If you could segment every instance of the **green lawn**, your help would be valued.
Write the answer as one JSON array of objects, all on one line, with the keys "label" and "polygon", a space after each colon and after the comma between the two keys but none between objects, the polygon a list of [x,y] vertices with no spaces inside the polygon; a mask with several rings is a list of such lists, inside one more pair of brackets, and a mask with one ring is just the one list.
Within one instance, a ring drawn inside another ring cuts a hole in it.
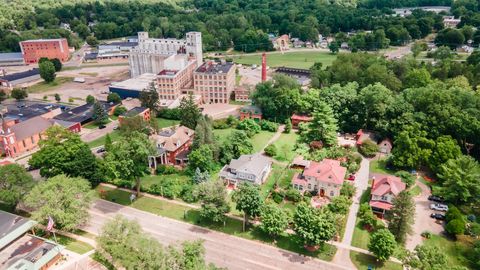
[{"label": "green lawn", "polygon": [[181,122],[178,120],[174,120],[162,118],[156,118],[158,123],[159,128],[163,128],[172,126],[177,125]]},{"label": "green lawn", "polygon": [[143,188],[148,188],[154,184],[159,183],[164,180],[167,179],[176,179],[180,181],[181,182],[185,182],[190,180],[190,177],[186,175],[178,174],[164,174],[162,175],[149,175],[142,178],[142,184],[141,184]]},{"label": "green lawn", "polygon": [[130,206],[137,209],[159,215],[208,228],[214,230],[233,235],[247,239],[261,241],[293,252],[315,257],[324,260],[331,261],[336,251],[334,246],[326,244],[319,250],[315,252],[308,252],[300,245],[296,235],[282,234],[276,238],[277,242],[275,244],[272,238],[264,234],[256,227],[250,228],[247,232],[242,232],[242,223],[240,220],[229,218],[226,219],[225,226],[223,224],[209,222],[201,219],[199,214],[199,210],[165,201],[162,201],[146,197],[140,197],[131,204],[129,199],[130,193],[101,186],[97,188],[98,191],[103,190],[104,198],[110,201]]},{"label": "green lawn", "polygon": [[393,174],[397,171],[394,170],[391,170],[386,168],[386,159],[375,159],[370,162],[370,173],[392,174]]},{"label": "green lawn", "polygon": [[[105,143],[105,137],[107,136],[103,136],[87,143],[90,148],[93,148],[104,145]],[[120,139],[121,135],[121,133],[117,130],[115,130],[109,133],[112,142],[114,142]]]},{"label": "green lawn", "polygon": [[[55,234],[56,238],[59,244],[65,246],[66,249],[79,254],[83,254],[89,251],[94,249],[90,244],[80,241],[73,239],[69,237],[58,234]],[[37,235],[41,237],[43,237],[52,241],[55,241],[53,234],[46,236],[44,231],[40,230],[36,230]]]},{"label": "green lawn", "polygon": [[[323,66],[330,66],[337,56],[332,54],[328,52],[318,51],[306,51],[304,52],[287,52],[283,54],[281,53],[267,53],[267,65],[270,67],[279,67],[284,66],[288,67],[297,68],[309,69],[315,62],[319,62],[323,63]],[[256,64],[257,66],[261,65],[261,54],[244,54],[244,55],[232,57],[235,63],[250,65]]]},{"label": "green lawn", "polygon": [[45,92],[56,89],[58,87],[65,83],[74,81],[72,77],[58,77],[52,82],[48,83],[44,81],[41,82],[31,86],[27,88],[28,92],[31,93],[40,93]]},{"label": "green lawn", "polygon": [[410,189],[410,192],[414,197],[419,195],[419,193],[420,195],[422,191],[421,188],[417,185],[416,185]]},{"label": "green lawn", "polygon": [[460,241],[455,241],[448,239],[443,236],[437,235],[432,234],[430,239],[424,240],[423,244],[427,246],[435,246],[441,249],[447,257],[448,263],[452,266],[460,265],[462,266],[469,267],[469,262],[465,256],[469,252],[471,248],[470,244]]},{"label": "green lawn", "polygon": [[365,254],[353,251],[350,251],[350,257],[355,266],[360,270],[362,269],[366,269],[370,266],[374,268],[376,270],[402,270],[403,268],[401,264],[396,263],[389,261],[383,263],[379,262],[377,262],[376,258],[370,255]]},{"label": "green lawn", "polygon": [[288,134],[282,133],[280,137],[275,141],[274,145],[276,146],[277,150],[277,154],[274,158],[277,160],[282,161],[286,161],[290,162],[294,158],[296,154],[293,150],[294,146],[295,145],[298,138],[298,134],[292,132]]},{"label": "green lawn", "polygon": [[[251,139],[251,142],[253,146],[253,152],[259,152],[262,148],[266,146],[267,142],[273,137],[274,133],[272,132],[264,131],[260,131],[259,133],[254,135]],[[226,140],[226,139],[231,133],[231,132],[236,129],[230,128],[226,129],[216,129],[213,131],[214,135],[218,137],[219,141],[222,142]]]},{"label": "green lawn", "polygon": [[352,246],[353,246],[367,250],[368,250],[368,245],[369,241],[370,233],[362,227],[359,223],[359,221],[357,217],[356,225],[354,231],[354,233],[352,239]]},{"label": "green lawn", "polygon": [[293,176],[296,172],[300,172],[302,170],[286,168],[277,164],[273,164],[272,169],[269,176],[266,181],[261,187],[261,194],[265,199],[272,189],[276,182],[280,188],[284,189],[288,189],[291,185],[291,181]]},{"label": "green lawn", "polygon": [[[95,129],[99,128],[100,124],[96,123],[93,121],[88,123],[85,125],[81,127],[84,128],[91,129]],[[103,125],[105,125],[111,122],[111,121],[109,118],[108,121]]]}]

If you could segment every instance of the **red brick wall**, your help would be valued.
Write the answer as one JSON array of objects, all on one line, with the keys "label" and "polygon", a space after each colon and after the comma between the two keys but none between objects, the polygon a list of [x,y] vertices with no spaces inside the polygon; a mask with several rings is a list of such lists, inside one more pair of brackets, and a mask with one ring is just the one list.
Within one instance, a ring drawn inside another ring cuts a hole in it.
[{"label": "red brick wall", "polygon": [[19,43],[21,47],[25,63],[29,64],[38,62],[40,58],[45,57],[50,59],[57,58],[62,62],[66,62],[69,58],[69,50],[68,43],[66,39],[62,39],[58,40],[51,40],[23,41]]}]

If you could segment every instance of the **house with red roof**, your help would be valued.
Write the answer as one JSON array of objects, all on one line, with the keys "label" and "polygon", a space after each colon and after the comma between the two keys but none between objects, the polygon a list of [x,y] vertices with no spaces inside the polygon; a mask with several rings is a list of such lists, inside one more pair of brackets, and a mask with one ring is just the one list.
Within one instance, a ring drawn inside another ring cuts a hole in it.
[{"label": "house with red roof", "polygon": [[298,128],[300,123],[308,123],[312,121],[313,119],[313,117],[306,115],[297,114],[293,114],[291,117],[291,119],[292,127],[296,129]]},{"label": "house with red roof", "polygon": [[372,182],[370,205],[372,208],[373,212],[378,214],[383,217],[387,211],[391,210],[393,203],[393,199],[401,192],[406,189],[406,184],[398,177],[390,175],[376,174]]},{"label": "house with red roof", "polygon": [[388,138],[383,138],[382,140],[378,134],[374,132],[361,129],[356,133],[355,140],[356,138],[356,145],[358,146],[362,145],[364,141],[369,140],[370,140],[376,143],[379,147],[379,152],[385,154],[390,154],[393,147],[393,142]]},{"label": "house with red roof", "polygon": [[340,195],[340,190],[344,180],[347,170],[346,168],[341,166],[339,160],[325,159],[320,162],[315,162],[313,161],[309,162],[302,173],[296,173],[292,180],[292,187],[302,192],[309,191],[317,194],[322,197],[334,197]]}]

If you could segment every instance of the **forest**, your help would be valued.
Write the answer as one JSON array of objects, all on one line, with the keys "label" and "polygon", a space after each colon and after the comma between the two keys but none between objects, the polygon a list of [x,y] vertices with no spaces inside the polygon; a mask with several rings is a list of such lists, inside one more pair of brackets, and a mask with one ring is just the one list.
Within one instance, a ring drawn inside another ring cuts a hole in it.
[{"label": "forest", "polygon": [[[462,25],[480,26],[480,18],[477,0],[459,0],[452,4],[450,0],[409,0],[397,1],[375,0],[324,0],[317,1],[295,0],[269,0],[265,1],[247,0],[188,0],[182,1],[172,0],[100,1],[83,0],[79,1],[12,1],[0,0],[0,51],[19,51],[18,41],[34,38],[47,38],[64,37],[68,39],[70,45],[77,47],[86,37],[93,36],[99,40],[109,39],[133,35],[140,31],[149,31],[153,37],[182,37],[186,31],[202,31],[205,50],[224,50],[233,46],[238,50],[249,52],[260,50],[272,50],[267,34],[289,34],[302,40],[317,42],[319,34],[328,35],[343,32],[377,30],[378,36],[388,40],[390,45],[400,45],[413,39],[421,38],[433,32],[443,30],[442,15],[417,10],[409,17],[393,17],[391,8],[399,6],[452,5],[452,13],[462,17]],[[60,28],[60,23],[68,23],[74,33]],[[365,49],[379,49],[375,46],[365,46]],[[367,39],[367,44],[373,44]]]}]

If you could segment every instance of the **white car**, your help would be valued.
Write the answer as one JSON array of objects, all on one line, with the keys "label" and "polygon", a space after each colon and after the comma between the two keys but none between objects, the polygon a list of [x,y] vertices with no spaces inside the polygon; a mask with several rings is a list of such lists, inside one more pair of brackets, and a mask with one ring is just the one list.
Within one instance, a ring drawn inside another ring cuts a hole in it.
[{"label": "white car", "polygon": [[431,204],[430,207],[431,210],[442,211],[446,212],[447,210],[448,212],[448,207],[447,205],[435,203],[436,204]]}]

